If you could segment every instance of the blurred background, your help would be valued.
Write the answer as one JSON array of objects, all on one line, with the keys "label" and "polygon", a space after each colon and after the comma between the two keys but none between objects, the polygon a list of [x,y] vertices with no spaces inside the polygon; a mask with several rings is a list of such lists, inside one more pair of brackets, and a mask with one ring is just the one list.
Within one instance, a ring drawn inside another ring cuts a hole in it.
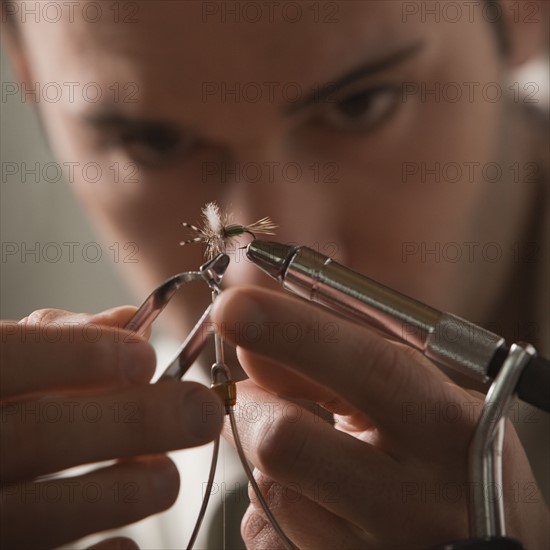
[{"label": "blurred background", "polygon": [[4,53],[0,50],[2,101],[0,105],[0,162],[1,170],[0,193],[0,237],[2,254],[0,268],[0,311],[2,319],[19,319],[37,309],[51,307],[81,312],[95,312],[116,306],[140,301],[130,297],[115,272],[117,261],[129,254],[128,250],[117,250],[99,242],[88,224],[84,213],[73,197],[70,186],[60,174],[60,166],[53,158],[30,103],[23,103],[22,94],[8,95],[10,85],[16,84]]}]

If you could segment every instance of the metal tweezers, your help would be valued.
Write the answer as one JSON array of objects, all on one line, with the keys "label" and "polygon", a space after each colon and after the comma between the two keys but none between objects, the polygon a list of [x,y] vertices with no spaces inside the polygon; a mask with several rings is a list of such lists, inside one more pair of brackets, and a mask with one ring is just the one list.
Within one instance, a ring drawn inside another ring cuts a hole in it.
[{"label": "metal tweezers", "polygon": [[[124,328],[138,335],[142,336],[164,309],[175,294],[183,285],[194,282],[206,282],[211,289],[217,293],[220,289],[220,285],[230,260],[228,255],[222,253],[200,266],[199,271],[189,271],[178,274],[168,279],[154,290],[145,300]],[[174,358],[158,380],[173,379],[181,379],[197,358],[209,339],[213,335],[213,331],[206,330],[206,323],[208,322],[213,303],[210,303],[201,316],[185,340],[178,349]]]},{"label": "metal tweezers", "polygon": [[[239,458],[258,500],[271,524],[287,550],[296,548],[282,530],[272,513],[256,482],[245,455],[237,428],[234,410],[236,399],[235,385],[223,360],[223,338],[212,330],[207,330],[207,325],[213,305],[213,301],[207,307],[185,340],[177,350],[175,356],[158,380],[181,379],[197,358],[206,344],[210,336],[215,336],[216,362],[212,367],[212,389],[218,393],[224,402],[226,414],[229,418],[232,433]],[[206,282],[212,291],[213,299],[221,292],[221,282],[230,261],[228,254],[222,253],[200,266],[199,271],[183,272],[172,277],[156,288],[145,300],[124,328],[138,335],[142,336],[157,318],[175,294],[183,285],[198,281]],[[200,511],[187,547],[188,550],[192,549],[204,518],[213,486],[219,450],[219,435],[214,442],[210,472]]]}]

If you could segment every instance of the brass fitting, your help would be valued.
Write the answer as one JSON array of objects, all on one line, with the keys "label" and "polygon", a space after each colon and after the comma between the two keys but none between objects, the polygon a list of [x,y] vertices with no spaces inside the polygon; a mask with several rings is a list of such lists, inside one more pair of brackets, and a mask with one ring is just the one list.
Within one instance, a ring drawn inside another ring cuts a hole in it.
[{"label": "brass fitting", "polygon": [[220,397],[224,404],[226,415],[230,409],[236,405],[237,395],[236,386],[235,382],[229,380],[229,381],[213,384],[211,385],[211,389]]}]

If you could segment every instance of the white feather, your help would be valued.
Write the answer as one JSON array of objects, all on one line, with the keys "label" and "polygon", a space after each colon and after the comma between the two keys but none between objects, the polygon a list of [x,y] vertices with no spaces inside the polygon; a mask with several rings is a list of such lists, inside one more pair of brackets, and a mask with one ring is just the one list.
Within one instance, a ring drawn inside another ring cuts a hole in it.
[{"label": "white feather", "polygon": [[[245,233],[249,234],[255,238],[255,233],[260,233],[274,235],[273,231],[277,226],[273,223],[269,217],[265,217],[250,225],[246,226],[232,224],[232,214],[224,213],[222,214],[218,206],[215,202],[210,202],[205,205],[202,210],[204,224],[201,228],[185,222],[181,222],[183,226],[189,229],[197,236],[180,242],[181,246],[197,242],[206,243],[205,257],[212,258],[221,252],[225,253],[228,243]],[[232,229],[233,234],[229,235],[226,231],[228,227]]]},{"label": "white feather", "polygon": [[206,204],[202,211],[207,225],[210,231],[218,235],[222,232],[223,226],[220,211],[218,206],[215,202],[211,202]]}]

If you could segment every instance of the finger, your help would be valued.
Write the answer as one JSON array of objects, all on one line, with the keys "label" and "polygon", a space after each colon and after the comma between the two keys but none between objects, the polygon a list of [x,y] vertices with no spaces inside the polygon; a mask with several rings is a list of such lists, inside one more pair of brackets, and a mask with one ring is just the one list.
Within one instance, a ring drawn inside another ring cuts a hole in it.
[{"label": "finger", "polygon": [[[444,400],[452,394],[442,382],[447,380],[437,368],[418,353],[414,356],[374,334],[366,328],[335,316],[330,312],[286,295],[253,287],[242,289],[228,289],[216,301],[212,315],[213,320],[228,340],[255,353],[268,358],[321,385],[331,389],[343,399],[368,416],[378,426],[397,437],[403,437],[402,404],[412,401],[424,403],[428,407]],[[333,327],[331,337],[320,337],[324,327]],[[425,430],[423,426],[416,426],[408,436],[415,436]],[[256,326],[255,336],[250,338],[250,331],[237,328]]]},{"label": "finger", "polygon": [[85,398],[51,398],[29,403],[16,403],[2,409],[2,444],[0,448],[0,462],[2,466],[3,483],[10,483],[57,471],[80,464],[116,458],[157,453],[205,444],[218,435],[222,425],[222,406],[220,400],[212,391],[197,383],[169,381],[153,385],[138,386],[122,392]]},{"label": "finger", "polygon": [[[418,400],[411,400],[401,403],[402,423],[406,433],[396,438],[385,437],[383,442],[378,439],[378,445],[394,457],[403,454],[404,443],[409,443],[409,451],[417,451],[421,449],[435,456],[432,440],[437,439],[442,444],[447,438],[438,439],[437,435],[448,435],[450,427],[455,432],[452,439],[454,452],[464,448],[464,439],[458,436],[471,437],[471,429],[476,421],[483,399],[482,394],[460,388],[450,382],[445,382],[453,391],[453,399],[437,403],[438,407],[430,407]],[[375,428],[369,417],[329,389],[307,378],[272,360],[239,347],[237,351],[239,362],[248,376],[260,387],[285,398],[308,400],[318,404],[336,416],[335,421],[336,428],[365,438],[364,432]],[[419,424],[425,428],[428,424],[430,429],[419,432],[416,428]],[[403,347],[404,353],[410,353],[410,348]],[[441,451],[447,453],[449,449],[441,447]],[[464,425],[459,426],[461,420],[465,420]]]},{"label": "finger", "polygon": [[[47,324],[53,322],[61,322],[68,321],[72,323],[77,323],[82,325],[90,323],[113,327],[124,328],[138,309],[134,306],[118,306],[95,314],[85,313],[75,313],[63,310],[48,308],[35,311],[28,316],[19,321],[19,324],[30,326],[40,324]],[[143,337],[148,340],[152,331],[150,326],[144,332]]]},{"label": "finger", "polygon": [[[115,327],[124,328],[133,317],[138,308],[134,306],[120,306],[92,315],[92,320],[97,323]],[[148,341],[152,333],[152,324],[143,329],[143,333],[140,332],[140,336]]]},{"label": "finger", "polygon": [[1,363],[0,376],[0,399],[7,399],[39,392],[73,389],[113,389],[135,384],[146,384],[153,375],[155,366],[155,351],[145,340],[114,326],[106,326],[92,321],[81,324],[82,316],[57,316],[55,321],[40,323],[29,321],[24,323],[0,322],[0,335],[2,343],[0,354]]},{"label": "finger", "polygon": [[[263,356],[238,347],[237,356],[240,364],[248,376],[260,387],[270,392],[287,398],[307,400],[318,404],[332,413],[345,416],[358,414],[358,410],[328,388],[294,371],[283,365]],[[362,424],[371,426],[366,416],[362,414]]]},{"label": "finger", "polygon": [[[239,362],[248,376],[260,387],[271,393],[291,399],[316,403],[333,415],[338,415],[335,428],[351,433],[357,433],[375,429],[369,417],[360,411],[329,389],[269,359],[239,347],[237,351]],[[313,411],[328,421],[335,420],[318,408]],[[388,445],[392,442],[388,440],[384,450],[392,455],[396,455],[398,451]]]},{"label": "finger", "polygon": [[[246,511],[241,521],[241,535],[246,546],[247,550],[266,549],[281,550],[287,548],[281,540],[264,514],[260,513],[254,506],[249,506]],[[286,529],[281,527],[289,539],[290,535],[286,533]]]},{"label": "finger", "polygon": [[139,546],[135,542],[130,539],[123,537],[117,537],[102,541],[92,546],[88,547],[88,550],[139,550]]},{"label": "finger", "polygon": [[[268,505],[284,532],[298,548],[367,548],[368,536],[346,521],[330,512],[306,496],[298,484],[283,485],[255,469],[254,476]],[[249,496],[251,504],[241,522],[241,533],[248,547],[257,548],[274,548],[282,545],[280,539],[265,515],[251,487],[249,485]],[[327,501],[335,501],[342,497],[329,484],[318,488],[318,498]]]},{"label": "finger", "polygon": [[[104,325],[120,327],[122,328],[126,326],[128,322],[132,319],[138,308],[134,306],[119,306],[92,315],[93,319],[97,322]],[[143,336],[145,339],[149,339],[153,328],[150,325],[145,331]]]},{"label": "finger", "polygon": [[[399,487],[401,464],[372,446],[349,435],[336,430],[329,424],[294,404],[274,396],[258,388],[250,380],[238,384],[238,406],[236,410],[236,418],[243,448],[249,460],[264,474],[284,485],[299,487],[302,494],[320,506],[339,516],[347,518],[359,525],[364,525],[365,520],[382,523],[387,516],[389,504],[395,505],[396,495],[388,495],[389,488]],[[319,488],[332,488],[340,498],[319,499]],[[232,438],[230,427],[226,424],[224,428],[224,437]]]},{"label": "finger", "polygon": [[[438,540],[450,540],[462,538],[467,530],[467,489],[451,500],[426,500],[425,492],[437,490],[444,480],[449,480],[449,487],[466,487],[467,479],[463,456],[451,456],[443,466],[423,462],[420,468],[418,459],[401,462],[380,451],[377,447],[335,429],[312,414],[256,387],[252,381],[238,383],[239,404],[236,416],[244,450],[249,460],[262,472],[282,485],[290,487],[297,486],[303,495],[336,516],[343,518],[369,534],[375,548],[407,547],[412,533],[426,532],[423,548],[433,544]],[[223,435],[231,439],[230,429],[226,424]],[[398,517],[400,528],[394,528]]]},{"label": "finger", "polygon": [[71,478],[61,478],[35,483],[8,486],[1,490],[2,512],[2,548],[52,548],[92,533],[125,525],[166,509],[174,503],[179,491],[179,476],[175,465],[166,457],[158,456],[127,461],[80,476]]},{"label": "finger", "polygon": [[[394,458],[404,459],[413,456],[418,457],[423,456],[432,462],[442,456],[448,461],[450,455],[456,459],[463,456],[466,447],[470,439],[477,416],[474,412],[483,401],[473,398],[470,393],[449,383],[445,383],[452,389],[453,398],[437,403],[437,407],[427,405],[418,400],[411,399],[400,404],[403,432],[394,436],[376,428],[369,416],[327,388],[307,378],[272,360],[241,348],[237,348],[238,359],[245,372],[260,387],[279,396],[293,399],[308,400],[318,404],[334,415],[334,424],[336,428],[373,444]],[[316,408],[315,413],[321,416],[322,410]],[[450,429],[453,429],[453,437],[449,438]],[[409,354],[409,349],[405,347],[404,352]]]},{"label": "finger", "polygon": [[93,319],[97,323],[107,326],[120,327],[125,325],[137,311],[137,308],[133,306],[118,306],[96,313],[79,313],[53,308],[46,308],[34,311],[18,322],[23,325],[31,325],[42,324],[62,320],[69,319],[80,323],[84,323]]}]

